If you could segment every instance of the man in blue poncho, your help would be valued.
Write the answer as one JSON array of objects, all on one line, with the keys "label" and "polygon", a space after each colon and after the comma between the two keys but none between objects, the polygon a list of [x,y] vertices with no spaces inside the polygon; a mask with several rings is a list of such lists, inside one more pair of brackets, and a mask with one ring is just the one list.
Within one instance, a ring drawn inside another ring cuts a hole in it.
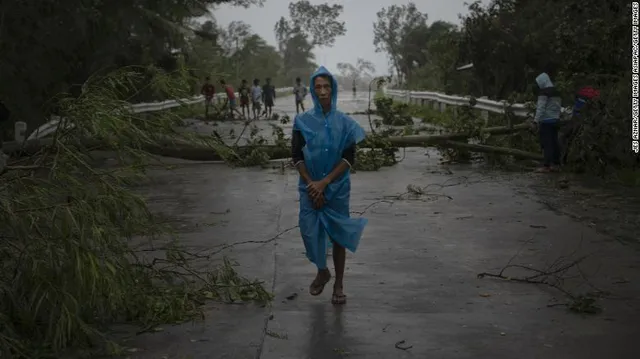
[{"label": "man in blue poncho", "polygon": [[335,269],[335,280],[332,298],[333,304],[346,304],[343,279],[347,249],[355,253],[367,220],[363,218],[350,218],[349,206],[350,190],[350,169],[355,159],[355,146],[365,138],[365,132],[355,120],[336,109],[337,101],[337,82],[325,67],[321,67],[311,76],[310,89],[314,105],[311,110],[296,116],[293,127],[292,138],[292,157],[300,176],[298,188],[300,199],[299,225],[307,256],[317,267],[317,274],[310,286],[310,294],[316,296],[322,293],[324,286],[331,280],[331,274],[327,266],[327,249],[330,240],[333,246],[333,257]]}]

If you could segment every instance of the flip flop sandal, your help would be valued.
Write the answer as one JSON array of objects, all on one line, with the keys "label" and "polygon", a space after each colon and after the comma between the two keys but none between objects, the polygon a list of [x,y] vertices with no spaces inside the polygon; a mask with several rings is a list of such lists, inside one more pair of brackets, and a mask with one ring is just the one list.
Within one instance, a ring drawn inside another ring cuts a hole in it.
[{"label": "flip flop sandal", "polygon": [[347,296],[343,294],[338,294],[334,293],[331,300],[332,304],[337,305],[341,305],[346,304],[347,300]]},{"label": "flip flop sandal", "polygon": [[320,280],[316,278],[314,280],[310,286],[309,291],[312,296],[316,296],[320,295],[323,291],[327,283],[331,280],[331,276],[329,275],[326,280]]}]

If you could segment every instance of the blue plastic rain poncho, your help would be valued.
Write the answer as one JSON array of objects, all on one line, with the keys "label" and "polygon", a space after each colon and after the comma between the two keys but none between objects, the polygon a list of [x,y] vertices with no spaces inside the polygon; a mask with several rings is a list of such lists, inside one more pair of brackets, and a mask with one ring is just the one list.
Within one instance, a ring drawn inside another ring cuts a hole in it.
[{"label": "blue plastic rain poncho", "polygon": [[[308,111],[297,116],[294,121],[293,129],[300,131],[306,143],[303,149],[304,162],[311,178],[315,181],[319,181],[329,174],[342,160],[342,154],[344,150],[362,141],[365,137],[365,132],[355,120],[336,109],[338,90],[336,81],[326,68],[321,66],[312,76],[310,82],[310,92],[315,106]],[[320,269],[327,268],[327,250],[329,238],[352,252],[356,251],[367,220],[363,218],[350,218],[349,204],[350,194],[350,174],[348,170],[325,188],[325,205],[316,211],[307,192],[306,184],[301,177],[298,186],[300,198],[299,226],[306,250],[307,257]],[[332,87],[331,111],[325,115],[314,89],[314,80],[319,74],[331,77]]]}]

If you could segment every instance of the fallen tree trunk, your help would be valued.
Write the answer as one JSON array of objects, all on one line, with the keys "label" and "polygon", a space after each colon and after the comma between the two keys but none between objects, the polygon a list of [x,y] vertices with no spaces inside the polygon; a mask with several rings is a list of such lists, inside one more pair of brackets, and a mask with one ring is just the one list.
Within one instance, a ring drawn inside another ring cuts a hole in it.
[{"label": "fallen tree trunk", "polygon": [[[388,138],[393,145],[404,146],[425,145],[436,144],[451,140],[458,140],[470,138],[472,134],[466,133],[456,133],[452,134],[424,135],[392,136]],[[531,130],[531,125],[527,124],[520,124],[511,127],[507,126],[490,127],[481,129],[480,132],[481,135],[488,135],[486,134],[495,135],[508,134],[523,131]]]},{"label": "fallen tree trunk", "polygon": [[[226,160],[216,150],[210,147],[200,146],[191,146],[183,144],[178,145],[150,146],[145,146],[144,150],[152,154],[165,157],[169,157],[195,161],[219,161]],[[291,158],[291,149],[287,147],[275,146],[243,146],[231,148],[239,158],[246,158],[254,151],[260,151],[266,153],[270,159],[284,159]]]},{"label": "fallen tree trunk", "polygon": [[[421,135],[393,136],[388,137],[386,142],[394,147],[421,147],[433,145],[445,147],[463,148],[471,151],[502,154],[523,158],[539,160],[541,155],[515,149],[465,143],[456,141],[470,138],[470,133],[458,133],[456,134]],[[155,144],[144,145],[142,149],[154,155],[199,161],[208,161],[225,160],[216,149],[204,144],[195,144],[183,142],[176,143],[168,139]],[[36,154],[44,148],[53,144],[53,138],[47,138],[27,141],[23,144],[12,142],[3,143],[3,152],[13,157],[17,157]],[[292,156],[289,148],[281,146],[266,145],[264,146],[248,146],[230,147],[238,156],[245,157],[255,150],[264,152],[272,159],[284,159]],[[522,124],[510,127],[504,126],[481,129],[481,134],[507,134],[530,129],[530,124]],[[85,148],[98,148],[106,146],[97,141],[89,139],[78,141]],[[382,148],[388,146],[378,141],[367,138],[360,146],[365,147]]]},{"label": "fallen tree trunk", "polygon": [[[444,141],[451,140],[465,139],[471,136],[467,133],[458,133],[454,134],[422,135],[390,136],[388,139],[391,144],[399,147],[419,145],[420,146],[440,143]],[[20,152],[27,154],[32,154],[36,153],[45,147],[53,144],[53,138],[46,138],[42,139],[35,139],[27,141],[23,143],[18,143],[14,141],[10,142],[3,143],[3,152],[9,155]],[[530,129],[530,125],[526,124],[521,124],[510,127],[506,126],[492,127],[486,128],[481,130],[481,134],[507,134]],[[86,139],[81,141],[88,147],[100,145],[99,143],[90,139]],[[371,147],[366,138],[362,146]],[[171,141],[166,141],[168,146]],[[379,145],[373,145],[374,148]]]},{"label": "fallen tree trunk", "polygon": [[464,149],[474,152],[488,153],[510,155],[516,158],[524,159],[541,160],[544,158],[541,154],[533,153],[521,150],[509,148],[492,146],[477,144],[472,144],[463,142],[451,141],[450,140],[442,143],[441,146],[444,147]]},{"label": "fallen tree trunk", "polygon": [[[177,143],[167,139],[154,144],[144,144],[141,149],[151,154],[166,157],[170,157],[196,161],[220,161],[225,159],[217,149],[202,143],[193,144],[182,141]],[[3,143],[3,152],[11,157],[19,157],[35,155],[44,149],[53,145],[53,138],[46,138],[44,139],[37,139],[28,141],[23,144],[19,144],[15,142]],[[229,153],[234,152],[241,158],[248,156],[254,151],[261,151],[266,153],[270,158],[274,159],[287,158],[291,157],[291,149],[286,147],[278,146],[270,146],[249,146],[229,147]],[[96,150],[108,149],[110,147],[106,143],[90,139],[84,139],[76,143],[87,149]]]}]

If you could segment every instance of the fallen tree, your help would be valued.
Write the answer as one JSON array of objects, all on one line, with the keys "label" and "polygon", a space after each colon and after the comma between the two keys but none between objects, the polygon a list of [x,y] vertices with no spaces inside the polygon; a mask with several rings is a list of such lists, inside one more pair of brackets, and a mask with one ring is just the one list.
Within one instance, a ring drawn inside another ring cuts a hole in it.
[{"label": "fallen tree", "polygon": [[[263,153],[270,159],[285,159],[291,157],[291,149],[285,145],[264,145],[226,146],[228,151],[221,151],[222,144],[212,147],[210,142],[215,138],[207,136],[195,136],[193,140],[189,141],[167,138],[149,143],[140,144],[140,149],[154,155],[198,161],[226,161],[246,157],[257,151]],[[359,147],[366,149],[394,149],[408,147],[420,147],[433,146],[463,149],[474,152],[510,155],[519,158],[540,160],[541,154],[509,148],[466,143],[458,141],[475,136],[470,133],[456,133],[452,134],[394,136],[382,137],[378,135],[370,135]],[[54,138],[46,138],[27,141],[23,144],[13,142],[3,143],[3,152],[13,157],[35,154],[54,144]],[[514,126],[504,126],[487,128],[480,130],[480,135],[500,135],[529,130],[530,126],[526,123]],[[85,138],[76,142],[76,145],[88,149],[99,150],[107,146],[108,141]]]},{"label": "fallen tree", "polygon": [[474,144],[463,142],[448,140],[439,145],[444,147],[468,150],[468,151],[473,152],[477,152],[495,154],[509,155],[518,158],[523,159],[542,160],[543,158],[542,154],[533,153],[517,149],[503,147],[499,147],[479,144]]}]

